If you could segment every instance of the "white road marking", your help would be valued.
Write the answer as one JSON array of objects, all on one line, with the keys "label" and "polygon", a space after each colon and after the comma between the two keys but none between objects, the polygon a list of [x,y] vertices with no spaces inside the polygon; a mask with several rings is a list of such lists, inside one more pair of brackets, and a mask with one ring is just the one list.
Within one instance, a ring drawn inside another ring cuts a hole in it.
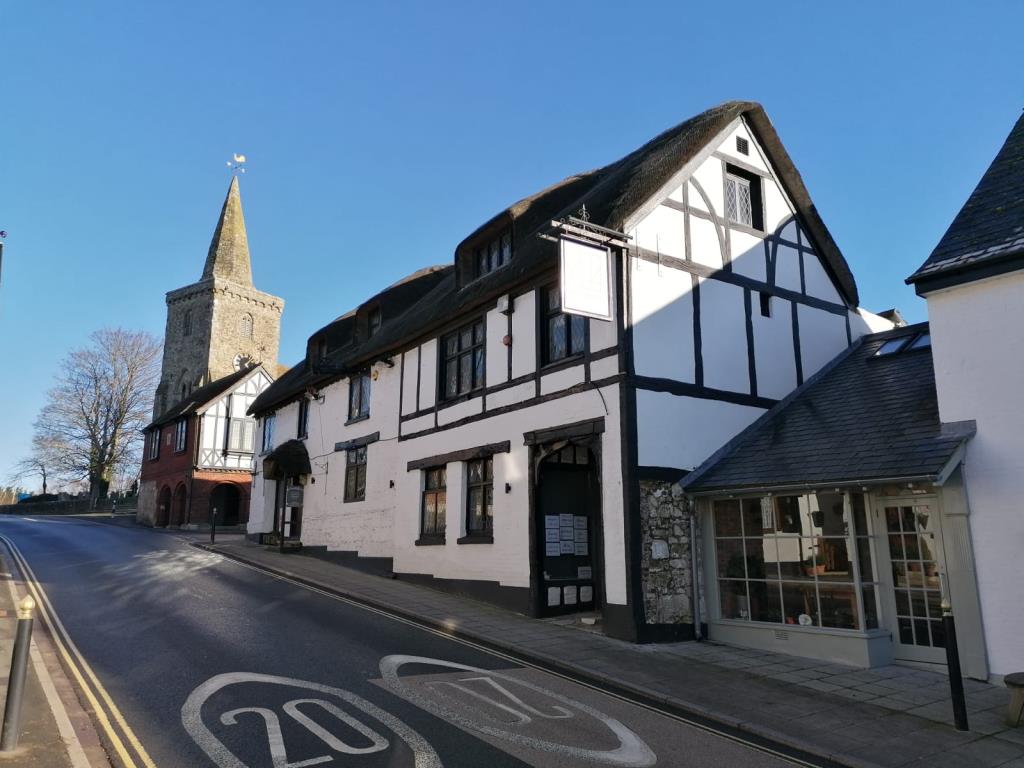
[{"label": "white road marking", "polygon": [[[432,658],[406,655],[391,655],[381,659],[380,668],[383,681],[392,691],[438,717],[457,725],[522,746],[586,761],[629,768],[644,768],[655,765],[657,758],[651,749],[631,730],[619,721],[587,705],[524,680],[499,672]],[[485,724],[467,720],[458,713],[423,695],[413,687],[406,684],[397,672],[404,664],[421,664],[474,673],[487,677],[497,678],[551,698],[570,708],[583,712],[604,724],[618,738],[619,746],[612,750],[595,750],[539,739]]]},{"label": "white road marking", "polygon": [[[302,680],[257,673],[234,672],[217,675],[197,687],[188,697],[181,710],[182,724],[195,742],[218,768],[249,768],[209,730],[202,719],[202,706],[216,693],[227,686],[245,683],[265,683],[315,691],[335,696],[378,721],[402,740],[414,754],[414,768],[444,768],[441,760],[431,746],[419,733],[391,714],[353,693],[342,689]],[[303,761],[288,765],[280,727],[274,732],[271,723],[277,723],[277,716],[273,712],[255,707],[235,710],[222,714],[221,721],[229,725],[240,712],[255,712],[263,716],[268,726],[268,740],[274,767],[279,768],[289,765],[294,768],[315,763]],[[374,746],[359,750],[344,745],[342,752],[349,754],[376,752],[381,736],[359,723],[358,730],[374,742]],[[298,699],[284,706],[286,711],[293,716],[298,704],[316,702],[322,706],[330,703],[315,699]],[[334,749],[334,742],[343,744],[329,733],[332,741],[326,741],[320,732],[308,727],[310,731]],[[339,719],[350,717],[340,710],[330,711]],[[302,718],[296,718],[300,724],[306,725]],[[318,763],[327,761],[315,758]],[[268,718],[264,711],[273,717]]]}]

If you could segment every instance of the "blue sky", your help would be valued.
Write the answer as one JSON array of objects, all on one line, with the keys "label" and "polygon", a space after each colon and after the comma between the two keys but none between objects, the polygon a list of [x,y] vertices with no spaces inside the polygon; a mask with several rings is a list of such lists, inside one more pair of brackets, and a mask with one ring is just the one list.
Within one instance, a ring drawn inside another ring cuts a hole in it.
[{"label": "blue sky", "polygon": [[28,446],[33,421],[63,356],[99,327],[116,325],[163,334],[165,292],[197,280],[229,179],[224,162],[236,151],[250,158],[242,190],[257,287],[286,298],[280,359],[291,363],[301,355],[307,334],[404,274],[426,264],[447,262],[457,241],[496,211],[557,179],[616,159],[670,125],[725,99],[753,99],[764,104],[829,228],[854,270],[866,308],[899,307],[911,321],[925,319],[925,306],[902,281],[925,258],[990,161],[1024,105],[1019,55],[1024,6],[1019,3],[660,3],[466,3],[216,2],[53,4],[7,2],[0,5],[0,229],[8,230],[0,303],[0,483]]}]

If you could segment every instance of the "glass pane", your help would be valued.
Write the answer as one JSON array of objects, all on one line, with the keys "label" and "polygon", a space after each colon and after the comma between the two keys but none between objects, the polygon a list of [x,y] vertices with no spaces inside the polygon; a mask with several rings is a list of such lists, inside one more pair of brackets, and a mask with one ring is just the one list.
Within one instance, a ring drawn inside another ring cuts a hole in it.
[{"label": "glass pane", "polygon": [[491,522],[493,518],[493,486],[488,485],[484,487],[485,492],[484,497],[484,509],[485,527],[490,530],[491,526]]},{"label": "glass pane", "polygon": [[914,619],[913,623],[915,634],[915,644],[919,646],[929,646],[931,645],[928,627],[929,621],[918,619]]},{"label": "glass pane", "polygon": [[859,624],[856,595],[852,585],[834,584],[820,584],[819,591],[822,626],[849,629],[859,628]]},{"label": "glass pane", "polygon": [[727,217],[731,220],[737,220],[737,183],[735,179],[727,176],[725,186],[725,204]]},{"label": "glass pane", "polygon": [[437,513],[436,532],[440,534],[444,534],[446,519],[446,493],[442,491],[437,493]]},{"label": "glass pane", "polygon": [[492,458],[488,458],[483,460],[484,471],[483,474],[484,480],[491,481],[493,477],[493,462]]},{"label": "glass pane", "polygon": [[752,222],[751,209],[751,198],[749,184],[738,184],[737,188],[739,201],[739,221],[744,224],[749,226]]},{"label": "glass pane", "polygon": [[907,575],[905,564],[901,562],[895,561],[892,564],[893,585],[898,588],[910,586],[910,580]]},{"label": "glass pane", "polygon": [[866,586],[862,588],[865,617],[865,625],[867,629],[874,629],[878,628],[878,612],[875,594],[875,588],[872,586]]},{"label": "glass pane", "polygon": [[747,577],[744,567],[744,552],[743,539],[717,539],[716,546],[718,574],[720,578],[727,578],[742,579]]},{"label": "glass pane", "polygon": [[559,459],[562,463],[566,463],[570,464],[574,462],[575,451],[573,446],[569,445],[561,449]]},{"label": "glass pane", "polygon": [[809,538],[785,537],[777,537],[776,542],[778,549],[780,574],[782,579],[797,580],[813,580],[817,571],[823,567],[815,557],[815,551],[814,540]]},{"label": "glass pane", "polygon": [[750,619],[758,621],[782,623],[782,614],[778,582],[769,582],[751,581],[749,585]]},{"label": "glass pane", "polygon": [[720,580],[720,604],[722,618],[731,619],[749,619],[749,607],[746,592],[746,583],[742,581],[734,581]]},{"label": "glass pane", "polygon": [[489,271],[488,258],[487,252],[483,250],[478,250],[476,254],[477,268],[477,273],[482,276]]},{"label": "glass pane", "polygon": [[913,645],[913,632],[911,626],[911,619],[901,618],[898,621],[898,629],[900,641],[902,644]]},{"label": "glass pane", "polygon": [[482,469],[480,461],[471,461],[469,464],[469,483],[480,483],[482,476]]},{"label": "glass pane", "polygon": [[[766,565],[764,561],[764,540],[760,538],[746,538],[744,540],[746,561],[747,565],[747,578],[752,579],[766,579]],[[777,578],[777,564],[772,563],[771,567],[775,573],[775,578]]]},{"label": "glass pane", "polygon": [[355,495],[356,479],[354,470],[350,468],[346,471],[345,482],[345,499],[353,499]]},{"label": "glass pane", "polygon": [[910,559],[915,560],[920,559],[921,554],[921,550],[919,546],[919,537],[915,534],[906,534],[904,537],[904,547],[906,555],[906,559]]},{"label": "glass pane", "polygon": [[927,616],[925,605],[925,592],[921,590],[911,590],[910,595],[910,599],[911,615],[918,618],[923,618]]},{"label": "glass pane", "polygon": [[475,531],[480,530],[481,526],[481,519],[483,512],[483,496],[481,488],[477,487],[469,489],[468,504],[468,525],[470,530]]},{"label": "glass pane", "polygon": [[904,589],[894,589],[896,608],[897,614],[903,616],[910,616],[910,605],[909,592]]},{"label": "glass pane", "polygon": [[447,397],[454,397],[458,392],[458,359],[456,358],[446,362],[445,393]]},{"label": "glass pane", "polygon": [[473,331],[472,327],[468,327],[461,330],[459,338],[460,351],[468,350],[472,346],[473,336]]},{"label": "glass pane", "polygon": [[887,530],[892,533],[899,532],[900,530],[899,517],[899,510],[895,507],[886,507],[885,511]]},{"label": "glass pane", "polygon": [[758,548],[760,552],[760,558],[763,563],[764,573],[764,578],[771,580],[776,580],[779,578],[778,547],[775,536],[766,536],[762,538],[750,539],[746,540],[748,551],[752,545]]},{"label": "glass pane", "polygon": [[945,648],[944,624],[940,621],[933,620],[929,622],[931,633],[933,647],[940,648]]},{"label": "glass pane", "polygon": [[473,377],[473,388],[483,385],[485,376],[484,359],[484,348],[481,347],[474,350],[473,355],[474,366]]},{"label": "glass pane", "polygon": [[556,286],[547,290],[547,309],[553,311],[560,308],[560,288]]},{"label": "glass pane", "polygon": [[926,594],[926,601],[929,619],[942,619],[941,598],[941,593],[936,590],[929,590]]},{"label": "glass pane", "polygon": [[570,354],[579,354],[585,352],[586,325],[587,319],[580,316],[571,316],[571,339]]},{"label": "glass pane", "polygon": [[587,448],[579,445],[576,449],[575,459],[577,464],[584,465],[588,464],[589,458],[589,452]]},{"label": "glass pane", "polygon": [[902,536],[898,534],[892,534],[888,535],[890,556],[893,560],[902,560],[906,559],[904,553]]},{"label": "glass pane", "polygon": [[501,256],[500,260],[502,264],[506,264],[510,262],[511,258],[511,235],[508,233],[504,233],[501,238]]},{"label": "glass pane", "polygon": [[842,494],[834,493],[819,493],[810,495],[809,500],[812,512],[812,520],[815,527],[815,532],[825,536],[845,536],[847,532],[844,513],[844,498]]},{"label": "glass pane", "polygon": [[914,561],[906,562],[908,586],[918,588],[924,588],[924,579],[922,565],[918,562]]},{"label": "glass pane", "polygon": [[472,377],[473,373],[472,364],[472,354],[465,354],[459,357],[459,393],[466,393],[472,389]]},{"label": "glass pane", "polygon": [[744,499],[741,503],[744,535],[748,537],[760,536],[764,533],[774,533],[774,528],[771,524],[773,520],[770,514],[766,522],[763,512],[763,499],[756,498],[754,499]]},{"label": "glass pane", "polygon": [[446,485],[446,467],[441,467],[437,470],[438,476],[438,487],[443,489]]},{"label": "glass pane", "polygon": [[714,502],[714,513],[715,535],[720,537],[741,536],[740,512],[740,503],[736,500],[719,500]]},{"label": "glass pane", "polygon": [[362,387],[361,385],[361,414],[365,415],[369,413],[369,409],[371,389],[371,379],[368,375],[361,378]]},{"label": "glass pane", "polygon": [[428,493],[424,495],[423,528],[423,533],[433,533],[436,519],[437,503],[436,495],[433,493]]},{"label": "glass pane", "polygon": [[480,344],[484,343],[485,337],[485,328],[484,323],[480,322],[474,325],[474,341],[476,344]]},{"label": "glass pane", "polygon": [[852,582],[854,577],[853,570],[848,553],[848,540],[837,538],[825,538],[819,540],[819,550],[820,562],[823,567],[818,570],[818,580]]},{"label": "glass pane", "polygon": [[940,589],[940,581],[938,567],[935,562],[926,562],[924,565],[924,585],[930,589]]},{"label": "glass pane", "polygon": [[458,338],[456,334],[451,334],[445,338],[445,353],[446,357],[452,357],[458,352]]},{"label": "glass pane", "polygon": [[819,626],[815,583],[802,583],[782,582],[782,594],[784,618],[784,623],[808,626]]},{"label": "glass pane", "polygon": [[776,519],[780,530],[785,533],[802,533],[800,516],[799,501],[799,497],[791,496],[775,498]]},{"label": "glass pane", "polygon": [[567,354],[567,345],[565,323],[566,319],[566,315],[558,315],[549,319],[548,324],[548,345],[549,361],[555,361],[564,358]]}]

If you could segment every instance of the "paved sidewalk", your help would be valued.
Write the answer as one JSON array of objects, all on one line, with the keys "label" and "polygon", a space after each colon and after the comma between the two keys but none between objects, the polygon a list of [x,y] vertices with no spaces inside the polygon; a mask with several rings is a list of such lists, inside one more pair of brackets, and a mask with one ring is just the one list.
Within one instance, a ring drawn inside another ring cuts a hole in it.
[{"label": "paved sidewalk", "polygon": [[[18,749],[10,754],[0,753],[0,766],[12,765],[21,768],[70,768],[71,764],[68,753],[33,663],[30,657],[24,696]],[[15,603],[8,584],[0,584],[0,713],[4,708],[17,621]],[[12,577],[6,556],[0,555],[0,581],[10,581]],[[33,634],[41,629],[37,618]],[[23,590],[18,589],[19,597],[25,596]]]},{"label": "paved sidewalk", "polygon": [[1024,729],[1007,730],[1002,721],[1008,696],[1004,688],[966,680],[971,732],[953,730],[947,678],[940,674],[895,665],[870,670],[701,642],[638,646],[567,626],[565,622],[534,620],[490,605],[405,582],[371,575],[311,556],[282,553],[244,540],[199,546],[386,610],[607,687],[809,752],[847,766],[904,766],[974,768],[1024,768]]}]

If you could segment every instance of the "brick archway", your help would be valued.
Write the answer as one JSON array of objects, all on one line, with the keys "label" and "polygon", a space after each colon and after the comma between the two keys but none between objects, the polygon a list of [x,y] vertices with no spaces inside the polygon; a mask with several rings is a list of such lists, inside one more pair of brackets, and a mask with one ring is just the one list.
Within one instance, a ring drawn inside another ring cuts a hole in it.
[{"label": "brick archway", "polygon": [[173,499],[170,506],[170,513],[168,523],[168,527],[179,527],[185,523],[187,494],[187,491],[184,483],[180,483],[174,491]]},{"label": "brick archway", "polygon": [[172,496],[171,489],[165,485],[160,491],[157,498],[157,502],[156,511],[154,519],[154,527],[166,527],[168,524],[172,500]]},{"label": "brick archway", "polygon": [[240,524],[241,502],[241,496],[238,486],[233,483],[221,483],[215,487],[210,496],[210,509],[217,508],[217,525],[232,526]]}]

